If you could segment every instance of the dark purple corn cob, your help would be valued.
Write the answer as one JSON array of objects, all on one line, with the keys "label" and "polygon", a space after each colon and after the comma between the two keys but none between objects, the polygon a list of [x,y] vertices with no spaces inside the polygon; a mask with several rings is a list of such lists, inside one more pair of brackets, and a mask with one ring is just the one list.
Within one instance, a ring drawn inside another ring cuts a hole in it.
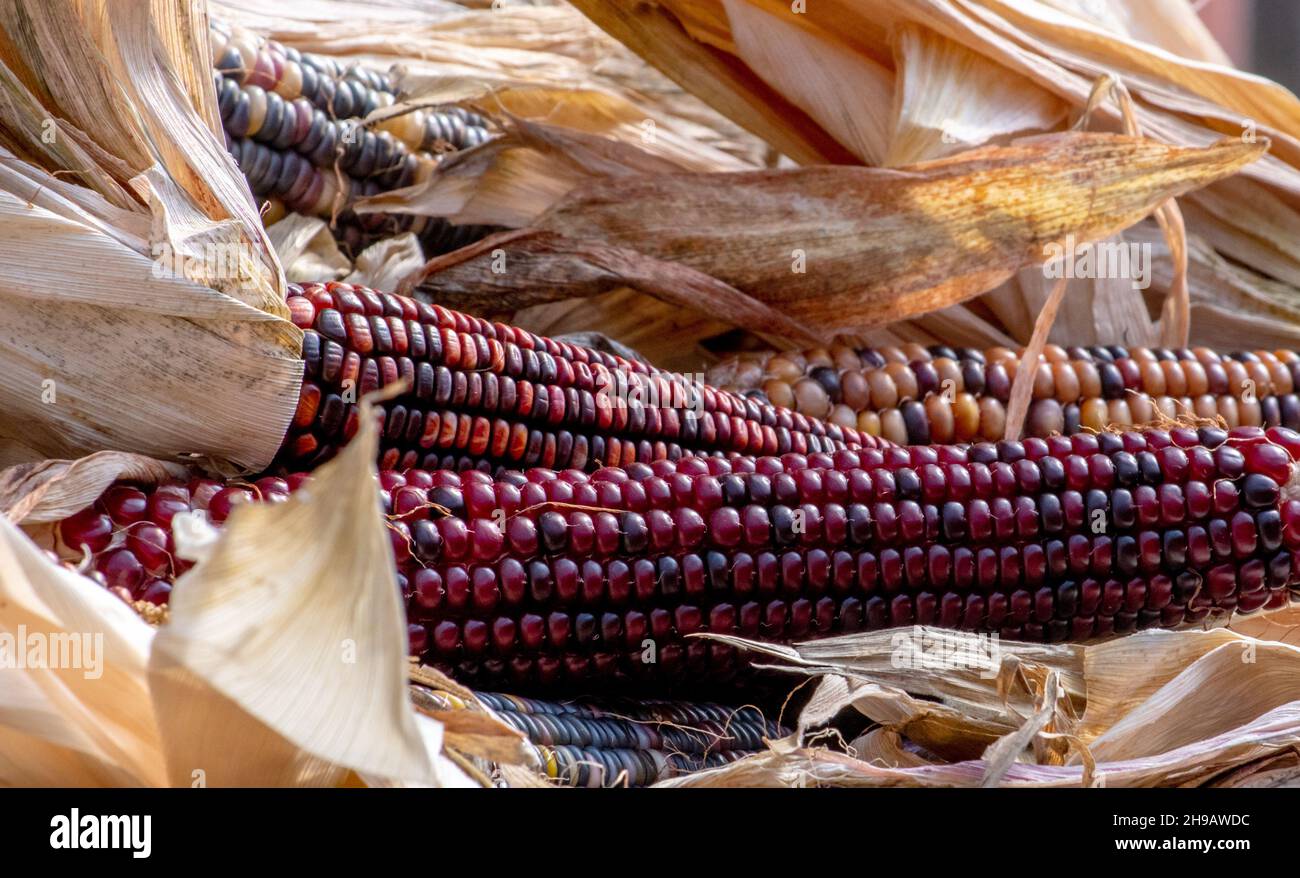
[{"label": "dark purple corn cob", "polygon": [[[526,735],[535,748],[545,775],[564,785],[584,787],[618,785],[638,787],[683,774],[721,766],[766,749],[765,739],[776,740],[790,733],[753,707],[733,708],[706,702],[616,699],[600,701],[558,702],[493,693],[476,693],[478,699],[508,724]],[[428,693],[444,710],[463,705],[459,698],[448,693],[433,691]]]},{"label": "dark purple corn cob", "polygon": [[453,225],[443,218],[393,214],[358,214],[350,208],[357,199],[423,182],[436,168],[443,154],[477,146],[491,137],[486,118],[459,107],[421,109],[362,125],[370,114],[391,106],[400,99],[388,75],[357,64],[345,65],[333,58],[299,51],[241,28],[211,27],[216,102],[229,150],[257,198],[271,202],[268,223],[288,211],[328,218],[341,245],[354,253],[381,238],[408,231],[416,234],[426,255],[445,253],[485,236],[490,227]]},{"label": "dark purple corn cob", "polygon": [[[494,476],[478,471],[385,471],[379,475],[410,624],[412,651],[472,684],[505,683],[516,689],[638,682],[654,686],[728,680],[745,666],[734,648],[689,634],[712,632],[782,642],[917,623],[1038,641],[1080,640],[1286,605],[1300,582],[1292,554],[1300,544],[1300,512],[1294,455],[1300,452],[1300,435],[1283,428],[1177,429],[958,446],[870,449],[778,457],[696,457],[595,471],[533,469]],[[64,540],[100,553],[125,518],[110,502],[64,523]],[[224,487],[207,502],[214,519],[253,493]],[[102,569],[109,585],[134,585],[129,559],[112,558]],[[283,494],[290,484],[276,480],[261,490]],[[141,493],[134,507],[159,503]]]}]

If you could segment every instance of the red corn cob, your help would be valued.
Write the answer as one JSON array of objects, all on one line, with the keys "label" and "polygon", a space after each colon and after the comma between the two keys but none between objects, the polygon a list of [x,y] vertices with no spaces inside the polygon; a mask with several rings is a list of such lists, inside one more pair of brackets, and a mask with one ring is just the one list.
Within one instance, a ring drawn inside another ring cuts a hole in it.
[{"label": "red corn cob", "polygon": [[277,462],[286,469],[315,466],[356,432],[356,398],[405,378],[411,391],[385,404],[380,464],[385,468],[490,468],[495,465],[587,468],[678,457],[684,454],[730,452],[761,454],[831,450],[847,446],[884,447],[883,441],[733,394],[646,365],[404,298],[343,283],[290,285],[288,303],[293,322],[304,330],[305,377],[297,411]]},{"label": "red corn cob", "polygon": [[[1300,435],[1283,428],[1181,429],[978,445],[851,450],[806,456],[690,458],[595,471],[458,472],[386,471],[380,477],[411,628],[411,649],[473,684],[507,681],[514,687],[618,681],[722,680],[744,666],[732,647],[685,635],[708,631],[781,642],[898,625],[931,624],[1041,641],[1093,638],[1148,627],[1200,622],[1210,615],[1285,605],[1300,581],[1291,553],[1300,545],[1300,504],[1294,455],[1300,454]],[[163,587],[144,578],[162,571],[128,547],[104,550],[114,528],[167,512],[182,490],[161,487],[149,495],[119,491],[64,525],[65,542],[88,545],[106,582],[140,597]],[[204,483],[196,492],[216,521],[253,492]],[[275,497],[289,492],[287,481],[263,480],[257,488]]]}]

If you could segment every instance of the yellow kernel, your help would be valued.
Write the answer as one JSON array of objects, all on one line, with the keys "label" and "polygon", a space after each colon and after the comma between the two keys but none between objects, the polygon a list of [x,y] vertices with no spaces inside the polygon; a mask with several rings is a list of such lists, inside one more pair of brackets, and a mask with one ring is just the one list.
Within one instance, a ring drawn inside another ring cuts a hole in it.
[{"label": "yellow kernel", "polygon": [[777,379],[769,379],[761,385],[764,392],[772,404],[788,409],[794,406],[794,396],[790,385],[785,381]]},{"label": "yellow kernel", "polygon": [[1085,400],[1080,409],[1080,424],[1089,429],[1099,431],[1103,429],[1106,425],[1109,414],[1106,400],[1094,397]]},{"label": "yellow kernel", "polygon": [[995,399],[988,397],[982,397],[979,401],[980,426],[979,435],[984,439],[991,441],[1000,441],[1004,437],[1006,426],[1006,413],[1002,403]]},{"label": "yellow kernel", "polygon": [[863,411],[858,414],[857,423],[857,429],[862,432],[872,436],[880,436],[882,428],[880,417],[878,413],[874,411]]},{"label": "yellow kernel", "polygon": [[782,353],[770,358],[766,366],[766,372],[769,377],[792,383],[803,376],[803,369],[787,356]]},{"label": "yellow kernel", "polygon": [[875,410],[880,411],[896,407],[899,400],[898,390],[893,380],[885,369],[878,369],[867,373],[867,379],[870,390],[871,405]]},{"label": "yellow kernel", "polygon": [[893,381],[898,393],[899,400],[917,399],[919,393],[919,389],[915,374],[910,367],[904,364],[890,363],[884,368]]},{"label": "yellow kernel", "polygon": [[953,405],[955,441],[962,442],[969,441],[978,435],[980,424],[980,404],[976,401],[976,397],[969,393],[963,392],[956,395]]},{"label": "yellow kernel", "polygon": [[841,403],[833,406],[830,413],[828,420],[833,423],[843,427],[852,429],[857,427],[857,415],[855,411],[847,405]]},{"label": "yellow kernel", "polygon": [[815,379],[804,377],[795,382],[792,388],[795,401],[795,410],[810,417],[819,418],[825,417],[830,407],[830,398],[825,388]]},{"label": "yellow kernel", "polygon": [[953,441],[955,430],[955,421],[952,406],[941,394],[932,394],[926,398],[924,405],[926,415],[930,428],[930,442],[937,444],[946,444]]},{"label": "yellow kernel", "polygon": [[881,434],[885,439],[899,445],[908,445],[908,436],[904,419],[900,411],[895,408],[880,413],[881,429]]},{"label": "yellow kernel", "polygon": [[1072,403],[1078,401],[1080,394],[1080,384],[1078,376],[1072,364],[1068,362],[1055,362],[1051,367],[1056,399],[1063,403]]},{"label": "yellow kernel", "polygon": [[1142,425],[1149,424],[1154,421],[1154,406],[1151,397],[1143,392],[1129,395],[1128,402],[1134,425]]}]

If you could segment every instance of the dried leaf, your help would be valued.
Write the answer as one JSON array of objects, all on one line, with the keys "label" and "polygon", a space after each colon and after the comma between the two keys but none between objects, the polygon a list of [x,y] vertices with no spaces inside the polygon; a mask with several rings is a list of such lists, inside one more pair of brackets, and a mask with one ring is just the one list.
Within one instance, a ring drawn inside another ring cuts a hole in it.
[{"label": "dried leaf", "polygon": [[1058,674],[1050,673],[1038,709],[1019,728],[990,745],[981,758],[985,763],[984,775],[980,787],[995,787],[999,785],[1013,764],[1019,760],[1023,751],[1041,734],[1052,728],[1061,695]]},{"label": "dried leaf", "polygon": [[732,326],[716,314],[708,314],[694,307],[683,307],[628,289],[619,290],[585,299],[572,299],[525,308],[514,313],[510,320],[515,324],[549,337],[601,327],[602,331],[632,348],[659,367],[682,372],[700,372],[717,357],[697,343],[732,330]]},{"label": "dried leaf", "polygon": [[[1135,223],[1165,199],[1230,173],[1261,154],[1262,146],[1227,142],[1204,150],[1187,150],[1123,136],[1074,132],[1029,139],[1010,146],[980,149],[904,171],[842,167],[828,167],[726,174],[636,176],[592,182],[576,189],[534,225],[590,246],[598,241],[690,266],[782,310],[795,320],[842,331],[873,326],[961,302],[1001,282],[1022,265],[1043,259],[1047,245],[1063,246],[1067,234],[1082,243],[1102,238]],[[471,258],[465,250],[452,257],[461,274],[438,274],[452,262],[431,262],[423,287],[453,304],[520,303],[520,295],[560,297],[589,295],[622,284],[648,291],[644,278],[625,278],[608,268],[567,270],[554,260],[540,261],[514,243],[500,239]],[[493,247],[503,248],[509,270],[492,276],[486,269]],[[773,322],[759,326],[728,309],[711,309],[738,325],[770,332]]]},{"label": "dried leaf", "polygon": [[[220,139],[211,92],[211,61],[202,10],[190,3],[33,3],[8,0],[0,27],[0,104],[14,113],[0,113],[0,141],[19,151],[0,150],[0,306],[17,332],[0,333],[0,457],[6,461],[77,457],[109,448],[170,459],[196,455],[257,470],[270,463],[293,413],[301,372],[301,332],[287,320],[283,277],[242,175]],[[31,143],[37,132],[54,134],[48,149]]]},{"label": "dried leaf", "polygon": [[1211,783],[1211,787],[1238,788],[1300,788],[1300,753],[1290,752],[1266,757],[1232,771],[1226,776]]},{"label": "dried leaf", "polygon": [[1294,605],[1281,610],[1233,618],[1228,625],[1230,629],[1246,636],[1285,643],[1295,646],[1300,646],[1300,605]]},{"label": "dried leaf", "polygon": [[[379,442],[373,416],[363,410],[361,430],[336,459],[315,470],[312,481],[281,504],[247,504],[233,511],[209,557],[178,579],[170,601],[170,622],[158,632],[150,661],[150,677],[167,751],[170,782],[186,784],[199,768],[213,785],[334,784],[341,766],[378,777],[433,785],[438,777],[406,695],[405,619],[395,582],[390,540],[379,511],[373,470]],[[330,552],[303,551],[308,546],[331,546]],[[228,747],[232,738],[241,742],[237,752]],[[197,698],[210,688],[218,697]]]},{"label": "dried leaf", "polygon": [[411,233],[403,233],[377,241],[357,255],[354,269],[345,279],[346,283],[358,284],[381,290],[397,289],[403,278],[418,270],[425,260],[424,254],[417,238]]},{"label": "dried leaf", "polygon": [[300,283],[341,279],[347,272],[349,267],[324,219],[291,213],[269,227],[267,231],[288,281]]},{"label": "dried leaf", "polygon": [[765,80],[770,87],[805,112],[832,137],[865,164],[881,165],[886,151],[889,131],[889,108],[894,89],[894,72],[871,58],[858,53],[842,40],[840,31],[823,30],[783,8],[775,14],[745,0],[722,0],[738,58]]},{"label": "dried leaf", "polygon": [[1041,355],[1067,288],[1067,280],[1063,275],[1055,284],[1036,320],[1032,336],[1021,355],[1008,405],[1004,438],[1010,441],[1019,441],[1032,396],[1035,377]]},{"label": "dried leaf", "polygon": [[0,689],[0,781],[7,785],[110,786],[156,785],[166,782],[160,738],[145,672],[153,631],[121,600],[75,573],[54,563],[6,518],[0,517],[0,630],[14,639],[36,637],[53,644],[68,643],[69,662],[55,661],[56,667],[8,668]]},{"label": "dried leaf", "polygon": [[[688,266],[651,258],[630,248],[614,246],[598,241],[571,239],[552,231],[527,229],[495,234],[481,241],[430,261],[419,273],[404,280],[404,288],[416,283],[424,293],[463,310],[521,308],[541,302],[592,295],[626,286],[683,306],[700,308],[723,314],[735,323],[795,338],[817,340],[813,331],[730,286]],[[509,268],[505,273],[493,273],[488,267],[501,251]]]},{"label": "dried leaf", "polygon": [[127,480],[152,483],[171,477],[178,478],[185,476],[189,470],[177,464],[166,463],[142,456],[115,452],[100,452],[74,461],[55,460],[17,466],[0,471],[0,514],[16,524],[29,524],[60,521],[88,506],[116,481]]},{"label": "dried leaf", "polygon": [[471,752],[482,758],[496,763],[512,765],[529,765],[535,762],[535,756],[525,735],[509,726],[499,719],[486,712],[464,709],[438,710],[422,708],[424,714],[438,721],[444,727],[443,739],[447,746],[463,751]]},{"label": "dried leaf", "polygon": [[[1226,56],[1186,0],[976,0],[959,4],[926,0],[834,0],[795,7],[777,0],[606,0],[575,4],[628,47],[799,163],[862,161],[882,133],[864,112],[846,121],[830,108],[849,105],[857,96],[839,81],[804,74],[801,60],[823,51],[835,69],[870,69],[869,84],[893,72],[898,84],[890,127],[889,165],[935,155],[975,142],[1000,143],[1020,130],[1054,124],[1053,107],[1083,111],[1100,75],[1122,82],[1133,95],[1127,115],[1146,135],[1178,146],[1204,147],[1225,136],[1273,142],[1269,154],[1243,168],[1237,177],[1211,184],[1184,203],[1189,228],[1251,271],[1286,281],[1294,298],[1300,275],[1300,223],[1289,205],[1300,190],[1300,100],[1273,81],[1231,69]],[[1100,343],[1135,343],[1116,322],[1124,311],[1136,314],[1140,303],[1129,292],[1100,286],[1093,332]],[[984,298],[979,307],[994,329],[1025,342],[1032,328],[1010,292]],[[1167,341],[1183,343],[1188,310],[1180,281],[1164,287],[1174,299],[1161,329]],[[753,50],[755,21],[765,34],[779,30],[796,49],[793,61],[780,52]],[[1112,103],[1095,108],[1107,129],[1124,124],[1126,112]],[[835,158],[816,138],[824,136],[857,156]],[[1072,283],[1064,318],[1085,312]],[[914,321],[890,331],[903,337],[918,328]]]},{"label": "dried leaf", "polygon": [[384,212],[446,217],[456,223],[519,227],[528,225],[580,183],[608,176],[677,173],[688,168],[633,145],[595,134],[507,117],[502,123],[504,134],[478,147],[448,156],[424,183],[359,199],[353,209],[360,213]]},{"label": "dried leaf", "polygon": [[[34,638],[60,647],[48,662],[9,669],[0,692],[0,784],[152,786],[305,785],[475,785],[484,780],[458,763],[508,755],[518,733],[479,722],[450,737],[438,721],[415,713],[407,695],[404,618],[394,580],[392,554],[374,483],[377,423],[366,413],[354,442],[285,503],[240,507],[213,537],[206,557],[180,579],[171,595],[170,620],[156,631],[105,588],[54,562],[6,518],[0,516],[0,632],[22,640],[25,656]],[[141,461],[103,455],[71,463],[51,462],[25,471],[41,490],[61,476],[67,491],[111,465],[130,466],[140,476],[155,472]],[[10,472],[4,484],[22,483]],[[52,489],[33,508],[52,500]]]},{"label": "dried leaf", "polygon": [[[835,637],[785,648],[724,637],[726,642],[794,663],[796,672],[831,675],[831,684],[809,703],[815,713],[801,731],[850,702],[903,737],[923,746],[931,759],[887,759],[870,762],[809,745],[806,735],[731,765],[660,784],[666,786],[899,786],[976,786],[991,776],[1007,786],[1148,786],[1209,783],[1242,766],[1258,766],[1263,758],[1300,746],[1300,648],[1253,639],[1228,631],[1150,631],[1095,644],[1062,648],[1000,643],[1003,673],[992,679],[951,663],[928,667],[897,659],[886,645],[893,639],[933,638],[933,658],[946,654],[938,648],[959,635],[922,628]],[[1012,704],[1025,722],[1017,733],[978,758],[940,754],[911,735],[929,732],[907,713],[910,695],[925,696],[952,727],[966,733],[1010,721]],[[1060,701],[1051,693],[1053,679],[1063,683],[1069,698]],[[1025,699],[1018,688],[1008,688],[1019,676],[1036,698]]]},{"label": "dried leaf", "polygon": [[658,4],[634,0],[571,0],[572,5],[663,73],[727,117],[763,138],[780,152],[802,162],[853,162],[853,155],[827,135],[802,110],[776,92],[736,58],[699,43],[686,34],[675,17]]},{"label": "dried leaf", "polygon": [[[475,101],[489,93],[501,97],[500,107],[515,115],[604,134],[642,144],[646,121],[654,124],[652,151],[713,166],[761,166],[766,146],[650,67],[566,3],[506,7],[485,3],[473,10],[441,0],[357,4],[340,0],[283,0],[272,7],[248,0],[215,0],[209,5],[221,20],[244,25],[302,51],[315,51],[389,71],[405,95]],[[358,20],[366,20],[366,28],[355,27]]]},{"label": "dried leaf", "polygon": [[895,62],[898,72],[893,125],[887,154],[879,164],[895,167],[937,158],[993,141],[1002,142],[1013,136],[1052,130],[1066,117],[1066,105],[1043,88],[1011,75],[1010,71],[963,46],[928,29],[912,24],[899,28],[895,41]]}]

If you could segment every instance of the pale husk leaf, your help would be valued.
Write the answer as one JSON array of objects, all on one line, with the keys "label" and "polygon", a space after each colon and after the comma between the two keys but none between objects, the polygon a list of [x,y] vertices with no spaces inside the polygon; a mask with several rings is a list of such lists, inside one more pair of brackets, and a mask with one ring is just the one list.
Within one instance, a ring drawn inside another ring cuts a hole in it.
[{"label": "pale husk leaf", "polygon": [[291,323],[182,277],[154,277],[156,262],[85,223],[28,204],[8,192],[0,192],[0,250],[6,273],[0,284],[0,302],[18,333],[0,334],[0,395],[7,403],[0,433],[51,456],[68,457],[106,448],[138,452],[165,459],[196,452],[251,467],[263,466],[273,457],[292,414],[302,367],[297,355],[301,334]]},{"label": "pale husk leaf", "polygon": [[408,232],[379,240],[359,253],[355,259],[354,270],[345,278],[345,282],[383,290],[397,289],[404,278],[419,270],[426,260],[418,240],[414,234]]},{"label": "pale husk leaf", "polygon": [[[357,4],[332,0],[293,0],[276,4],[274,9],[244,0],[225,0],[213,4],[214,14],[224,20],[243,24],[296,48],[364,62],[383,70],[392,66],[398,83],[412,95],[446,89],[449,99],[459,100],[491,92],[527,91],[538,116],[522,105],[510,112],[543,121],[550,112],[602,126],[632,121],[624,115],[635,114],[634,127],[653,119],[664,149],[702,161],[751,166],[762,164],[764,144],[655,71],[566,3],[468,9],[447,4],[393,3],[359,14],[368,21],[365,29],[356,28]],[[640,140],[640,130],[628,128],[629,141]]]},{"label": "pale husk leaf", "polygon": [[1041,0],[1046,4],[1081,19],[1092,22],[1111,32],[1126,35],[1134,40],[1158,46],[1180,56],[1223,66],[1231,66],[1229,56],[1218,44],[1192,5],[1182,0],[1143,0],[1139,2],[1124,0]]},{"label": "pale husk leaf", "polygon": [[795,106],[803,110],[834,139],[865,164],[882,165],[888,144],[890,99],[894,92],[894,74],[887,67],[843,44],[834,32],[816,30],[790,14],[773,14],[745,0],[722,0],[738,58]]},{"label": "pale husk leaf", "polygon": [[887,153],[879,164],[895,167],[937,158],[995,140],[1031,132],[1044,132],[1055,128],[1065,117],[1068,109],[1062,101],[1038,86],[1009,75],[1008,71],[958,43],[915,24],[900,28],[895,41],[895,62],[898,73],[894,101],[894,120]]},{"label": "pale husk leaf", "polygon": [[[379,510],[374,473],[378,437],[368,410],[360,418],[365,426],[336,459],[316,470],[312,480],[282,504],[250,505],[235,509],[209,557],[178,580],[170,601],[170,621],[157,635],[150,664],[151,682],[158,697],[172,783],[183,783],[192,771],[202,767],[212,784],[229,785],[338,782],[337,765],[365,774],[423,784],[437,783],[437,772],[418,730],[406,693],[405,622],[394,578],[391,544]],[[238,759],[218,757],[231,734],[225,698],[247,713],[235,735],[242,741]],[[215,699],[195,700],[195,691],[205,687],[221,694]]]},{"label": "pale husk leaf", "polygon": [[[764,302],[686,264],[650,257],[630,247],[614,246],[599,240],[583,240],[540,229],[530,228],[499,233],[432,260],[402,283],[402,292],[414,285],[462,309],[520,308],[541,303],[608,292],[625,286],[682,306],[725,313],[730,321],[761,331],[809,341],[818,340],[819,334]],[[495,261],[503,261],[507,270],[496,272],[485,267]]]},{"label": "pale husk leaf", "polygon": [[[210,61],[203,11],[191,4],[9,3],[0,84],[13,113],[0,122],[16,154],[0,151],[0,305],[20,332],[0,334],[0,393],[6,414],[0,420],[1,460],[69,458],[108,448],[163,458],[195,455],[257,469],[271,460],[292,414],[302,367],[298,356],[301,334],[286,318],[282,276],[242,177],[222,145],[210,94]],[[17,132],[42,132],[51,119],[59,119],[49,149]]]},{"label": "pale husk leaf", "polygon": [[[576,4],[598,24],[673,78],[798,162],[862,161],[833,156],[816,138],[837,133],[789,107],[808,80],[794,77],[782,85],[790,67],[780,55],[744,57],[733,21],[767,17],[832,56],[847,45],[861,63],[895,71],[900,86],[893,126],[904,154],[891,162],[963,145],[943,143],[944,121],[950,136],[968,124],[971,139],[998,143],[1022,128],[1025,113],[1042,101],[1079,111],[1087,106],[1099,75],[1113,76],[1133,93],[1132,119],[1145,134],[1177,145],[1204,146],[1225,135],[1272,141],[1271,154],[1243,168],[1240,175],[1202,190],[1212,209],[1188,206],[1188,227],[1251,270],[1286,280],[1295,292],[1300,228],[1286,205],[1300,189],[1300,100],[1275,82],[1233,69],[1189,3],[1179,0],[1136,3],[1119,0],[979,0],[942,4],[927,0],[829,0],[796,6],[776,0],[604,0]],[[1093,300],[1097,310],[1091,333],[1104,343],[1140,343],[1122,336],[1118,318],[1142,308],[1139,295],[1112,287]],[[987,296],[970,323],[1026,341],[1033,325],[1011,301],[1019,296],[1014,288],[998,297]],[[1181,345],[1187,310],[1175,285],[1171,317],[1160,329],[1164,340]],[[1120,107],[1107,104],[1095,108],[1101,128],[1118,128],[1125,122]],[[1088,316],[1072,286],[1062,317],[1068,328],[1074,315]],[[803,102],[832,102],[839,88],[832,82]],[[909,76],[932,86],[909,88]],[[1254,200],[1244,189],[1253,186],[1261,196]],[[927,37],[916,52],[916,33]],[[910,90],[924,99],[907,101]]]},{"label": "pale husk leaf", "polygon": [[605,333],[632,348],[659,367],[685,372],[700,372],[717,356],[694,341],[718,335],[731,329],[731,324],[714,314],[709,314],[695,307],[685,307],[628,289],[619,290],[590,297],[524,308],[511,315],[512,322],[539,334],[551,337],[589,330],[592,326],[600,326]]},{"label": "pale husk leaf", "polygon": [[385,212],[447,217],[452,222],[522,227],[534,221],[577,185],[595,179],[643,174],[670,174],[693,169],[690,163],[672,161],[634,144],[570,127],[529,121],[521,117],[508,116],[500,119],[504,134],[476,148],[450,156],[441,163],[426,182],[357,200],[355,208],[360,213]]},{"label": "pale husk leaf", "polygon": [[143,456],[118,452],[99,452],[77,460],[51,460],[16,466],[0,471],[0,514],[15,524],[29,525],[44,522],[58,522],[88,506],[116,481],[129,480],[150,483],[170,477],[182,477],[189,471],[179,464],[163,462]]},{"label": "pale husk leaf", "polygon": [[347,259],[340,251],[337,242],[323,219],[295,213],[290,213],[269,227],[267,232],[288,281],[298,283],[337,280],[345,276],[351,267]]},{"label": "pale husk leaf", "polygon": [[[1294,748],[1300,741],[1300,647],[1261,641],[1224,629],[1205,631],[1150,631],[1096,644],[1064,647],[999,644],[1001,673],[977,675],[964,668],[920,666],[900,659],[890,644],[925,636],[933,645],[962,635],[925,629],[899,629],[778,647],[726,638],[727,642],[784,659],[800,673],[830,674],[809,705],[809,723],[800,722],[801,732],[850,704],[931,754],[923,758],[862,761],[876,752],[897,753],[901,744],[872,740],[863,752],[844,754],[803,746],[800,739],[726,767],[666,782],[669,786],[802,785],[887,786],[975,786],[995,780],[1006,786],[1144,786],[1206,783],[1227,772]],[[926,695],[942,722],[974,742],[1000,736],[981,756],[964,758],[930,727],[919,723],[912,695]],[[1025,718],[1009,735],[1004,730],[1016,715]],[[1065,685],[1062,697],[1052,693],[1056,683]]]},{"label": "pale husk leaf", "polygon": [[571,0],[572,5],[664,74],[723,115],[765,140],[781,153],[801,162],[854,162],[854,156],[819,127],[801,108],[779,94],[735,56],[693,40],[671,13],[657,3],[644,3],[633,0]]},{"label": "pale husk leaf", "polygon": [[41,637],[52,647],[64,639],[79,661],[63,661],[59,667],[6,667],[0,699],[0,784],[79,786],[154,785],[165,783],[161,740],[145,672],[152,636],[150,628],[120,599],[68,569],[57,566],[6,518],[0,515],[0,633],[12,637],[8,651],[28,648],[20,635]]}]

